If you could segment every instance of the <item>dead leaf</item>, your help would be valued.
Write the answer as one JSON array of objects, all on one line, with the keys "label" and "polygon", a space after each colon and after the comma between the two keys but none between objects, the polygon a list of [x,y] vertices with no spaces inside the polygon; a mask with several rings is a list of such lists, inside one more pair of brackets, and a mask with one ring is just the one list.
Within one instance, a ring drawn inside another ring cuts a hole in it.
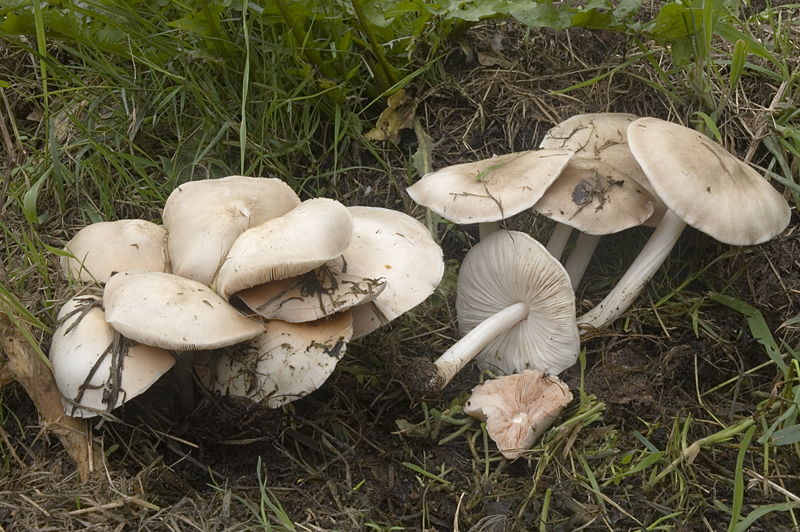
[{"label": "dead leaf", "polygon": [[375,128],[368,132],[365,136],[368,140],[381,141],[389,139],[396,144],[399,143],[399,130],[406,128],[412,128],[417,105],[417,99],[407,95],[402,88],[388,98],[387,107],[381,114],[377,121]]}]

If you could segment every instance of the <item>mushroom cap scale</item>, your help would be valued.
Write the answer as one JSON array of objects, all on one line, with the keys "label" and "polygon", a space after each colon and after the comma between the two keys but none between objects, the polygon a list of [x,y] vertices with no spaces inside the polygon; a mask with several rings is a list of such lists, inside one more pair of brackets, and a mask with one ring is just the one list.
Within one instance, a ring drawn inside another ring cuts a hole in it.
[{"label": "mushroom cap scale", "polygon": [[409,196],[417,203],[429,208],[449,221],[460,224],[482,223],[498,221],[517,214],[534,205],[566,167],[574,152],[563,149],[545,149],[508,154],[478,161],[450,166],[428,174],[407,189]]},{"label": "mushroom cap scale", "polygon": [[263,324],[240,313],[212,290],[199,282],[165,273],[129,271],[119,273],[111,277],[105,287],[104,297],[106,321],[123,335],[138,342],[177,351],[212,349],[228,346],[254,338],[264,330]]},{"label": "mushroom cap scale", "polygon": [[458,278],[456,305],[460,333],[464,335],[497,313],[519,302],[526,302],[530,309],[527,317],[490,342],[476,357],[482,367],[490,367],[504,374],[508,374],[534,368],[555,375],[575,363],[579,350],[579,336],[575,315],[575,297],[568,277],[562,265],[552,257],[540,243],[527,234],[510,231],[498,231],[472,248],[463,261]]},{"label": "mushroom cap scale", "polygon": [[630,148],[642,167],[655,192],[667,206],[688,224],[726,244],[742,246],[763,243],[783,231],[789,222],[790,210],[788,203],[759,173],[733,156],[721,146],[699,132],[683,126],[655,118],[643,118],[631,123],[627,131]]},{"label": "mushroom cap scale", "polygon": [[149,221],[134,219],[126,219],[114,221],[94,223],[86,226],[76,233],[64,249],[73,256],[61,256],[60,261],[62,273],[66,278],[72,278],[84,282],[106,282],[113,272],[123,271],[132,269],[164,272],[168,271],[166,251],[166,229]]},{"label": "mushroom cap scale", "polygon": [[572,394],[567,386],[556,377],[546,375],[540,371],[525,371],[518,374],[504,376],[487,381],[473,389],[472,395],[464,407],[464,412],[480,420],[485,421],[488,434],[497,444],[502,454],[509,459],[517,459],[525,450],[530,448],[543,433],[555,420],[563,409],[572,399]]},{"label": "mushroom cap scale", "polygon": [[[166,350],[140,344],[130,345],[121,360],[119,391],[113,405],[109,405],[110,379],[113,357],[109,349],[115,338],[115,330],[106,323],[99,298],[92,296],[81,296],[69,300],[61,309],[58,316],[59,325],[54,333],[49,353],[51,364],[58,389],[63,397],[67,414],[74,417],[94,417],[99,411],[110,410],[119,406],[124,402],[142,393],[175,364],[175,358]],[[94,367],[94,374],[90,376]]]},{"label": "mushroom cap scale", "polygon": [[352,238],[353,222],[348,209],[336,200],[318,198],[306,201],[283,216],[272,219],[243,233],[233,244],[217,275],[216,286],[220,294],[227,299],[233,294],[247,288],[309,272],[338,257],[346,250]]},{"label": "mushroom cap scale", "polygon": [[170,195],[163,210],[163,221],[168,233],[168,247],[173,273],[209,285],[233,242],[248,229],[285,214],[301,203],[296,193],[281,179],[238,176],[229,176],[223,178],[189,182],[179,186]]},{"label": "mushroom cap scale", "polygon": [[300,398],[319,388],[330,375],[341,358],[352,335],[352,320],[349,311],[334,314],[329,320],[295,324],[275,320],[270,322],[265,332],[254,339],[241,349],[237,346],[213,353],[207,352],[198,354],[195,360],[195,366],[202,382],[212,390],[225,395],[246,398],[256,402],[264,402],[268,408],[275,408]]}]

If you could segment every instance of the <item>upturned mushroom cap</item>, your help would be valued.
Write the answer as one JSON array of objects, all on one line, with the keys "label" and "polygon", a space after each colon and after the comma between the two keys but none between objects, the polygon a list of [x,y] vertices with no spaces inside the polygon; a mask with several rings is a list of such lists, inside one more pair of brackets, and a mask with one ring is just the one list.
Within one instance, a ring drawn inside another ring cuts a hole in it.
[{"label": "upturned mushroom cap", "polygon": [[543,215],[592,235],[603,235],[615,233],[641,224],[653,215],[654,205],[654,198],[644,187],[616,168],[606,163],[576,156],[533,208]]},{"label": "upturned mushroom cap", "polygon": [[371,279],[385,279],[386,287],[372,302],[351,308],[354,315],[354,338],[360,338],[417,306],[433,293],[441,280],[444,272],[443,252],[424,225],[406,214],[388,209],[368,207],[349,207],[354,227],[352,241],[342,256],[347,266],[347,273]]},{"label": "upturned mushroom cap", "polygon": [[288,185],[279,179],[229,176],[224,178],[190,182],[180,185],[170,195],[163,210],[163,222],[168,232],[168,248],[173,273],[209,285],[233,243],[245,230],[259,225],[268,220],[285,214],[300,204],[300,199]]},{"label": "upturned mushroom cap", "polygon": [[[108,411],[142,393],[175,364],[175,358],[163,349],[139,344],[128,345],[128,341],[121,342],[119,351],[114,352],[115,330],[106,323],[100,299],[93,296],[81,296],[72,299],[63,306],[58,315],[59,325],[54,333],[49,355],[55,379],[60,392],[64,398],[65,411],[72,417],[94,417],[101,411]],[[117,396],[112,400],[112,361],[118,365],[119,385]]]},{"label": "upturned mushroom cap", "polygon": [[763,243],[783,231],[789,223],[790,209],[785,199],[757,172],[701,133],[681,125],[654,118],[643,118],[631,123],[628,129],[628,140],[631,150],[644,171],[655,192],[670,209],[688,224],[724,243],[740,246]]},{"label": "upturned mushroom cap", "polygon": [[63,277],[86,282],[94,280],[101,283],[106,282],[113,272],[135,269],[162,272],[168,271],[166,251],[166,232],[165,228],[144,220],[129,219],[116,221],[95,223],[82,228],[70,241],[64,249],[74,256],[62,256],[60,260]]},{"label": "upturned mushroom cap", "polygon": [[552,257],[540,243],[527,234],[510,231],[498,231],[474,246],[463,261],[458,278],[456,306],[460,333],[465,335],[489,318],[519,302],[529,305],[528,317],[514,325],[488,344],[476,357],[482,367],[489,367],[506,374],[535,369],[556,374],[573,365],[577,359],[579,350],[579,336],[576,322],[575,297],[568,277],[562,265]]},{"label": "upturned mushroom cap", "polygon": [[508,154],[479,161],[450,166],[426,175],[419,181],[407,189],[408,194],[415,202],[428,208],[450,221],[460,224],[493,222],[507,218],[533,206],[561,173],[573,155],[573,151],[562,149],[547,149]]},{"label": "upturned mushroom cap", "polygon": [[500,377],[486,382],[474,388],[472,395],[464,407],[464,412],[486,423],[487,432],[496,443],[503,456],[512,460],[521,456],[552,424],[566,405],[572,400],[572,394],[567,386],[556,377],[546,375],[539,371],[525,371],[521,373]]},{"label": "upturned mushroom cap", "polygon": [[353,229],[352,218],[347,208],[336,200],[318,198],[306,201],[283,216],[272,219],[243,233],[231,247],[217,277],[216,286],[220,294],[227,299],[236,292],[262,284],[306,273],[342,255],[350,243]]},{"label": "upturned mushroom cap", "polygon": [[328,317],[357,305],[369,304],[385,289],[387,283],[385,279],[371,279],[345,273],[346,263],[340,258],[329,262],[321,267],[299,276],[270,282],[237,292],[234,297],[239,298],[254,312],[267,319],[275,319],[293,323],[309,322]]},{"label": "upturned mushroom cap", "polygon": [[150,272],[130,271],[116,274],[109,279],[104,291],[105,319],[110,325],[125,336],[138,342],[177,351],[212,349],[228,346],[254,338],[264,330],[263,324],[243,315],[208,287],[196,281],[171,274]]},{"label": "upturned mushroom cap", "polygon": [[269,323],[266,331],[249,343],[245,349],[231,348],[214,353],[199,353],[195,360],[195,366],[202,382],[210,389],[225,395],[248,398],[253,401],[265,403],[267,407],[274,408],[303,397],[320,387],[330,375],[341,358],[352,335],[352,320],[348,311],[336,314],[329,320],[298,324],[291,324],[275,320]]}]

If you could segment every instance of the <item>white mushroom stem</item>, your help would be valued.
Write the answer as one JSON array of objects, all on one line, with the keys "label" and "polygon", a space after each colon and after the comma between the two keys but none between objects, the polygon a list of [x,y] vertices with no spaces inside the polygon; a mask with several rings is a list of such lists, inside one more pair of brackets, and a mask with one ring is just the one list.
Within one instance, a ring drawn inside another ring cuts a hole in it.
[{"label": "white mushroom stem", "polygon": [[483,241],[486,237],[500,229],[500,221],[494,221],[488,222],[479,223],[479,239]]},{"label": "white mushroom stem", "polygon": [[578,236],[575,248],[573,249],[564,265],[571,282],[573,290],[577,288],[583,276],[600,241],[601,235],[592,235],[581,232]]},{"label": "white mushroom stem", "polygon": [[549,253],[559,261],[567,244],[573,228],[566,224],[558,222],[556,225],[547,244],[546,248]]},{"label": "white mushroom stem", "polygon": [[686,225],[684,221],[671,210],[667,210],[661,222],[626,273],[603,301],[589,312],[579,317],[577,321],[580,329],[598,329],[607,325],[619,317],[626,311],[667,257]]},{"label": "white mushroom stem", "polygon": [[528,317],[531,308],[528,303],[518,302],[495,314],[484,321],[474,328],[437,359],[434,363],[438,371],[438,375],[441,379],[439,387],[444,388],[460,370],[464,368],[467,364],[491,342],[504,332]]}]

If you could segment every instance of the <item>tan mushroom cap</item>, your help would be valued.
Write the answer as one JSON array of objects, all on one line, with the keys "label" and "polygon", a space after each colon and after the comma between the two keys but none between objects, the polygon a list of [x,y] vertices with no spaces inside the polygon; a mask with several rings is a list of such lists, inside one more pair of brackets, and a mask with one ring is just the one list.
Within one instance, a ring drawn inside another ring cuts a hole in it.
[{"label": "tan mushroom cap", "polygon": [[434,241],[426,227],[415,219],[403,213],[388,209],[369,207],[349,207],[354,226],[352,241],[342,256],[347,265],[347,273],[371,279],[385,279],[387,287],[370,303],[354,307],[354,337],[359,338],[389,322],[420,304],[432,294],[445,274],[442,248]]},{"label": "tan mushroom cap", "polygon": [[[64,403],[67,414],[74,417],[92,417],[98,415],[99,411],[108,411],[142,393],[174,365],[176,359],[166,350],[139,344],[130,345],[118,363],[121,367],[118,393],[113,405],[109,405],[112,385],[111,376],[113,354],[109,349],[115,340],[115,330],[106,323],[100,299],[93,296],[82,296],[71,299],[63,306],[58,315],[59,325],[53,336],[49,355],[55,379],[60,392],[64,398]],[[81,317],[80,311],[85,308],[87,312]]]},{"label": "tan mushroom cap", "polygon": [[450,221],[460,224],[483,223],[497,221],[519,213],[533,206],[561,173],[573,155],[572,151],[564,149],[547,149],[508,154],[479,161],[450,166],[426,175],[419,181],[407,189],[408,194],[415,202],[428,208]]},{"label": "tan mushroom cap", "polygon": [[320,387],[330,375],[341,358],[352,335],[352,319],[348,311],[333,315],[331,319],[299,324],[290,324],[276,320],[269,323],[266,331],[255,339],[242,351],[237,348],[231,348],[215,353],[199,353],[195,360],[195,366],[202,382],[210,389],[225,395],[248,398],[253,401],[265,403],[268,408],[275,408],[305,396]]},{"label": "tan mushroom cap", "polygon": [[165,228],[148,221],[132,219],[93,223],[81,229],[70,241],[64,249],[74,256],[61,256],[60,261],[62,273],[66,279],[72,278],[84,282],[106,282],[113,272],[129,270],[144,270],[162,272],[168,271],[166,251],[166,232]]},{"label": "tan mushroom cap", "polygon": [[472,395],[464,407],[464,412],[486,423],[487,432],[496,443],[503,456],[512,460],[521,456],[552,424],[566,405],[572,400],[572,394],[567,386],[554,376],[547,376],[540,371],[526,371],[521,373],[497,378],[486,382],[473,389]]},{"label": "tan mushroom cap", "polygon": [[385,279],[371,279],[342,272],[346,263],[339,258],[305,274],[259,285],[236,293],[235,297],[239,298],[254,312],[267,319],[275,319],[293,323],[309,322],[328,317],[357,305],[362,305],[372,302],[386,287],[387,283]]},{"label": "tan mushroom cap", "polygon": [[504,374],[509,374],[533,368],[556,375],[577,361],[579,350],[579,335],[576,322],[575,297],[567,274],[562,265],[536,240],[524,233],[500,230],[474,246],[464,259],[458,278],[456,306],[460,333],[465,335],[492,316],[520,302],[529,305],[528,317],[517,323],[489,343],[476,357],[482,367],[489,367]]},{"label": "tan mushroom cap", "polygon": [[654,198],[644,187],[616,168],[603,162],[576,156],[542,198],[534,205],[534,209],[547,217],[575,228],[588,234],[597,235],[611,234],[640,225],[654,214]]},{"label": "tan mushroom cap", "polygon": [[788,203],[759,173],[733,156],[721,146],[697,131],[677,124],[654,118],[641,118],[628,127],[628,138],[631,150],[642,167],[656,193],[672,211],[688,224],[724,243],[732,245],[753,245],[767,241],[783,231],[789,222],[790,210]]},{"label": "tan mushroom cap", "polygon": [[170,195],[163,210],[163,222],[169,234],[168,247],[173,273],[209,285],[234,241],[248,229],[285,214],[300,204],[300,199],[288,185],[279,179],[237,176],[229,176],[224,178],[189,182],[179,186]]},{"label": "tan mushroom cap", "polygon": [[654,197],[654,215],[645,221],[645,225],[655,226],[660,220],[666,208],[652,189],[639,163],[633,155],[628,144],[627,133],[628,126],[640,117],[627,113],[590,113],[573,116],[559,123],[548,132],[540,144],[540,148],[560,148],[574,150],[577,157],[593,159],[610,165],[640,184]]},{"label": "tan mushroom cap", "polygon": [[175,275],[151,272],[131,271],[113,275],[106,284],[104,295],[105,319],[115,329],[127,337],[141,343],[178,351],[213,349],[227,346],[252,339],[265,330],[262,323],[244,316],[210,288],[198,282]]},{"label": "tan mushroom cap", "polygon": [[243,233],[231,247],[227,258],[220,269],[217,277],[216,288],[223,297],[227,299],[236,292],[262,284],[306,273],[342,255],[352,239],[353,224],[351,216],[347,208],[336,200],[318,198],[305,201],[287,214],[270,220]]}]

